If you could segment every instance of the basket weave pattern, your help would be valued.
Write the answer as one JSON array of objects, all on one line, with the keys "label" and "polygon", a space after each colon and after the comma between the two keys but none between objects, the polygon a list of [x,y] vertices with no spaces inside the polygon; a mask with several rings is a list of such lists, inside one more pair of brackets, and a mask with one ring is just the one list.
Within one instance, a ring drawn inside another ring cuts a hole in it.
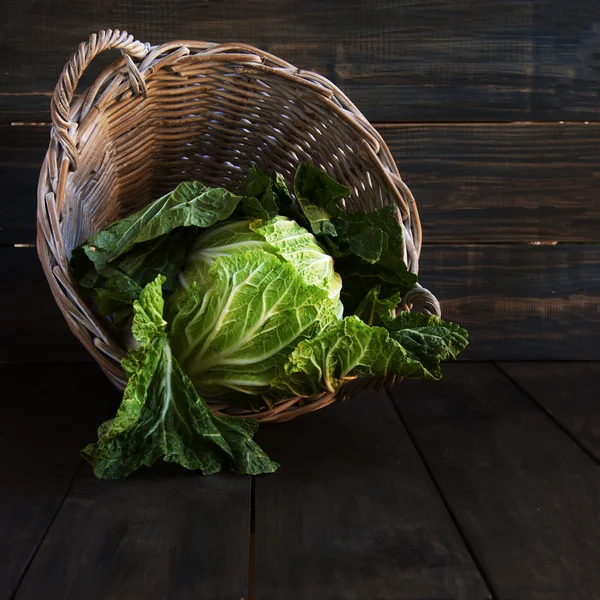
[{"label": "basket weave pattern", "polygon": [[[297,164],[310,160],[353,191],[344,208],[349,211],[369,210],[394,202],[405,234],[404,258],[411,271],[417,273],[422,231],[413,195],[401,178],[389,151],[379,134],[336,85],[316,73],[300,70],[275,56],[243,44],[217,44],[193,41],[176,41],[152,48],[124,32],[107,30],[95,34],[74,53],[60,75],[51,103],[52,129],[50,145],[41,170],[38,189],[38,253],[55,298],[72,331],[119,389],[127,384],[119,363],[125,352],[106,322],[95,314],[82,297],[68,266],[71,250],[99,230],[142,207],[185,180],[196,179],[207,185],[235,188],[253,164],[266,171],[279,171],[290,186]],[[211,405],[215,413],[252,417],[264,421],[283,421],[323,407],[362,388],[392,384],[394,376],[381,380],[357,380],[335,393],[325,393],[308,399],[292,398],[258,414],[225,405]],[[120,49],[122,57],[102,72],[95,82],[73,102],[74,91],[82,74],[96,55],[107,49]],[[404,309],[418,303],[425,311],[439,314],[439,303],[429,291],[417,286],[402,299]]]}]

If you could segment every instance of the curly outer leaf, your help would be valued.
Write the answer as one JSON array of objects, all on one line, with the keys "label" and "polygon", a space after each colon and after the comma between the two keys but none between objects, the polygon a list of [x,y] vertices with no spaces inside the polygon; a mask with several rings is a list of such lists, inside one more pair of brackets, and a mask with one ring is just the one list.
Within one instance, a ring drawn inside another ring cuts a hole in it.
[{"label": "curly outer leaf", "polygon": [[110,225],[90,238],[87,242],[73,251],[73,264],[78,280],[88,272],[90,266],[85,263],[85,257],[92,264],[96,272],[101,272],[110,262],[129,251],[137,244],[158,238],[180,227],[196,226],[202,228],[206,228],[231,216],[242,197],[221,188],[209,188],[198,182],[192,181],[180,183],[174,190],[135,213]]},{"label": "curly outer leaf", "polygon": [[332,222],[333,218],[342,213],[336,202],[350,194],[350,189],[334,180],[322,170],[307,163],[302,163],[298,168],[295,175],[294,184],[295,195],[302,211],[310,224],[312,231],[315,235],[323,235],[336,236],[337,232]]},{"label": "curly outer leaf", "polygon": [[273,472],[277,467],[252,440],[258,424],[214,416],[173,355],[165,331],[166,323],[162,317],[163,301],[160,288],[165,278],[159,277],[144,288],[134,306],[133,334],[139,345],[137,349],[129,352],[122,362],[128,381],[121,405],[114,419],[106,422],[98,429],[98,441],[87,446],[82,452],[83,456],[93,464],[95,474],[102,479],[124,478],[142,466],[150,466],[160,458],[168,462],[175,462],[187,468],[200,470],[205,474],[212,474],[226,468],[242,473],[255,474]]},{"label": "curly outer leaf", "polygon": [[329,326],[318,336],[301,342],[292,353],[277,377],[271,383],[272,387],[271,396],[276,399],[292,395],[307,397],[325,391],[334,392],[344,383],[358,377],[384,377],[389,375],[438,379],[441,375],[439,361],[454,358],[466,345],[466,332],[453,324],[444,322],[439,319],[416,313],[402,313],[398,320],[390,321],[391,331],[383,327],[368,325],[356,316],[351,316]]}]

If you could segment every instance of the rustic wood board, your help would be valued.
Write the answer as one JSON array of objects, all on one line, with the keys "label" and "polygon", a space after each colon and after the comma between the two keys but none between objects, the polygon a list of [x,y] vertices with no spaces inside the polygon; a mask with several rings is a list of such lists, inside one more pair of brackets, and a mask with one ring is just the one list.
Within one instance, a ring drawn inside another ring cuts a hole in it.
[{"label": "rustic wood board", "polygon": [[212,600],[237,600],[248,597],[250,502],[251,478],[228,475],[203,477],[197,473],[159,467],[125,481],[103,482],[96,480],[87,464],[72,488],[16,596],[16,600],[86,600],[143,598],[149,600],[204,598]]},{"label": "rustic wood board", "polygon": [[600,245],[562,245],[552,246],[512,245],[478,246],[425,246],[420,263],[420,281],[433,292],[441,299],[443,318],[462,324],[470,333],[470,345],[462,357],[477,360],[600,359]]},{"label": "rustic wood board", "polygon": [[[380,125],[379,130],[391,149],[402,175],[415,194],[421,218],[425,243],[475,242],[480,243],[550,241],[599,242],[600,236],[600,124],[571,124]],[[20,127],[0,126],[0,178],[4,183],[4,193],[0,203],[0,244],[32,242],[35,238],[36,191],[40,168],[49,142],[49,127]]]},{"label": "rustic wood board", "polygon": [[[507,245],[478,246],[456,245],[431,245],[422,249],[421,282],[441,299],[444,318],[458,322],[469,330],[471,344],[461,357],[474,360],[600,359],[600,349],[597,342],[600,336],[600,245],[562,245],[553,246]],[[0,294],[0,313],[13,317],[0,320],[0,339],[11,340],[0,349],[0,361],[88,361],[88,355],[68,329],[52,297],[34,248],[0,247],[1,280],[11,294]]]},{"label": "rustic wood board", "polygon": [[[125,0],[77,0],[67,3],[42,0],[35,2],[9,2],[0,30],[0,118],[3,122],[48,120],[49,97],[67,57],[92,33],[103,28],[118,27],[136,35],[140,40],[158,44],[180,38],[224,42],[238,41],[254,44],[303,68],[315,70],[328,77],[346,92],[371,121],[590,120],[599,118],[598,66],[600,6],[583,0],[475,0],[405,2],[401,0],[358,0],[349,4],[346,0],[277,0],[216,2],[144,0],[135,3]],[[108,59],[96,61],[90,69],[95,76],[108,63]]]},{"label": "rustic wood board", "polygon": [[421,217],[424,242],[476,242],[480,243],[549,241],[600,242],[600,124],[521,124],[380,125],[379,130],[387,143],[402,175],[415,196]]},{"label": "rustic wood board", "polygon": [[271,457],[282,464],[281,470],[272,476],[258,477],[255,484],[255,573],[254,596],[255,600],[298,600],[318,598],[405,600],[420,598],[489,598],[488,591],[432,484],[385,392],[372,392],[293,422],[261,427],[257,439]]},{"label": "rustic wood board", "polygon": [[31,243],[35,241],[36,233],[37,185],[43,159],[47,151],[50,138],[50,130],[49,126],[33,127],[0,126],[0,181],[2,185],[2,194],[0,198],[0,244]]},{"label": "rustic wood board", "polygon": [[[248,597],[251,478],[226,474],[208,477],[162,462],[151,469],[143,469],[125,481],[97,481],[87,463],[81,469],[49,530],[45,533],[80,463],[79,449],[96,438],[96,427],[115,412],[121,396],[108,382],[98,367],[90,365],[59,365],[50,367],[3,367],[14,380],[15,397],[3,398],[0,431],[9,435],[9,452],[0,454],[0,476],[2,483],[0,521],[0,560],[18,575],[18,567],[32,555],[33,542],[43,541],[15,597],[21,600],[128,600],[136,597],[151,600],[202,598],[213,600],[237,600]],[[31,445],[28,452],[13,452],[13,437]],[[11,596],[0,586],[0,600],[7,600]],[[6,411],[14,418],[6,420]]]},{"label": "rustic wood board", "polygon": [[[95,426],[114,411],[120,397],[93,365],[1,366],[3,386],[0,404],[0,522],[0,600],[211,598],[218,600],[300,598],[375,598],[391,600],[422,598],[551,600],[600,598],[598,505],[600,501],[599,465],[534,401],[523,393],[495,366],[482,363],[445,364],[442,382],[406,381],[392,389],[396,410],[385,392],[373,392],[290,423],[261,427],[259,441],[283,467],[276,475],[256,478],[253,504],[250,478],[225,475],[206,478],[163,463],[121,482],[96,481],[88,465],[79,470],[78,448],[94,437]],[[596,392],[595,365],[553,363],[553,374],[572,382],[576,391],[590,397]],[[520,364],[522,380],[537,386],[537,398],[553,397],[553,390],[541,381],[539,365],[533,364],[531,377]],[[588,435],[585,429],[570,432],[571,436]]]},{"label": "rustic wood board", "polygon": [[519,386],[533,398],[536,402],[589,452],[600,462],[600,362],[573,363],[553,362],[538,363],[526,362],[524,363],[500,363],[499,367]]},{"label": "rustic wood board", "polygon": [[[0,549],[0,600],[11,598],[61,504],[81,464],[80,449],[94,437],[98,424],[107,417],[110,403],[119,396],[94,365],[42,365],[24,367],[0,365],[1,392],[0,397]],[[85,529],[76,533],[85,540]],[[2,336],[5,343],[10,340]]]},{"label": "rustic wood board", "polygon": [[[600,523],[598,516],[600,501],[600,483],[598,465],[535,404],[491,364],[470,364],[445,365],[445,376],[442,382],[405,382],[393,390],[397,405],[423,459],[439,487],[489,581],[496,597],[524,600],[587,600],[600,598],[600,545]],[[586,391],[591,395],[597,391],[595,386]]]},{"label": "rustic wood board", "polygon": [[0,322],[0,338],[3,342],[0,346],[0,362],[88,362],[92,361],[88,353],[71,332],[54,299],[38,258],[35,248],[18,248],[0,245],[0,280],[2,288],[11,292],[0,294],[0,315],[4,315]]}]

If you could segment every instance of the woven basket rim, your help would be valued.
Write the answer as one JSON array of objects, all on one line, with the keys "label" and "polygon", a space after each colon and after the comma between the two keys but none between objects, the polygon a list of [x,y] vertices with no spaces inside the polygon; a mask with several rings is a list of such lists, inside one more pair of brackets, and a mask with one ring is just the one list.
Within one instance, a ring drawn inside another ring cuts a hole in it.
[{"label": "woven basket rim", "polygon": [[[53,294],[71,330],[118,388],[122,389],[125,384],[124,374],[120,366],[123,350],[104,322],[88,308],[71,273],[61,227],[63,217],[61,210],[68,177],[78,168],[79,151],[77,146],[93,128],[95,120],[107,107],[146,93],[148,80],[155,74],[165,69],[175,70],[180,64],[234,64],[237,74],[262,72],[302,87],[314,102],[333,112],[356,132],[363,142],[365,152],[372,164],[377,167],[398,208],[400,223],[407,222],[406,251],[411,269],[417,272],[421,241],[421,229],[417,207],[411,192],[402,179],[385,141],[378,132],[339,88],[322,75],[300,69],[274,55],[244,43],[221,44],[201,41],[179,40],[153,46],[140,42],[126,32],[107,30],[92,35],[87,42],[82,43],[66,64],[58,81],[51,103],[52,129],[49,147],[43,162],[38,183],[37,238],[38,254]],[[291,398],[259,413],[234,411],[234,415],[255,418],[261,421],[284,421],[326,406],[340,398],[355,394],[361,389],[391,384],[398,378],[391,377],[357,380],[334,393],[327,392],[308,398]],[[74,93],[81,76],[96,55],[110,48],[120,49],[123,57],[110,64],[82,94],[72,103]],[[439,304],[432,293],[418,285],[403,298],[403,309],[419,303],[426,312],[440,314]],[[211,409],[218,414],[231,414],[231,407],[215,405]]]}]

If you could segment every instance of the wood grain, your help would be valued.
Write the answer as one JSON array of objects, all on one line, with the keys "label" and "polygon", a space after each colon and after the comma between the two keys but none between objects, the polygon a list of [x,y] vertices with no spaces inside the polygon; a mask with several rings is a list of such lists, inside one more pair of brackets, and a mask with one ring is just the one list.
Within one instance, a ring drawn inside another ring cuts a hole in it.
[{"label": "wood grain", "polygon": [[600,363],[595,362],[577,363],[530,363],[504,363],[499,364],[500,369],[507,374],[574,437],[585,448],[600,462],[600,402],[598,396],[598,388],[600,384]]},{"label": "wood grain", "polygon": [[597,342],[600,337],[600,245],[560,245],[553,246],[513,245],[465,246],[427,246],[423,248],[420,264],[420,279],[423,285],[433,291],[441,301],[443,318],[462,324],[470,333],[470,345],[462,357],[473,360],[551,360],[600,360],[600,349]]},{"label": "wood grain", "polygon": [[257,439],[269,454],[283,465],[273,476],[257,477],[255,487],[255,600],[298,600],[318,598],[405,600],[420,598],[488,598],[487,589],[442,504],[389,400],[383,392],[370,392],[342,405],[337,405],[289,423],[261,427]]},{"label": "wood grain", "polygon": [[196,473],[185,474],[171,469],[157,469],[124,482],[101,482],[93,478],[88,467],[75,483],[17,595],[16,599],[55,600],[75,598],[83,600],[105,598],[115,600],[141,598],[150,600],[202,598],[221,600],[236,600],[247,597],[250,497],[250,478],[223,476],[204,478]]},{"label": "wood grain", "polygon": [[[435,245],[423,247],[420,280],[441,299],[444,318],[459,323],[470,331],[470,346],[461,357],[472,360],[600,360],[600,350],[597,341],[600,337],[600,245],[562,245],[552,246],[510,245],[466,246]],[[90,361],[89,357],[67,328],[49,290],[34,248],[0,247],[0,278],[11,294],[0,294],[0,314],[12,316],[0,321],[0,339],[11,340],[0,349],[0,361]]]},{"label": "wood grain", "polygon": [[[524,600],[588,600],[600,598],[600,547],[597,542],[600,537],[600,481],[597,464],[494,366],[483,364],[446,365],[443,382],[404,382],[393,391],[398,407],[411,434],[489,580],[497,597]],[[595,386],[587,392],[595,393]]]},{"label": "wood grain", "polygon": [[0,181],[2,185],[2,194],[0,198],[0,244],[34,243],[36,235],[36,227],[37,187],[41,166],[50,141],[50,130],[49,126],[35,127],[0,126]]},{"label": "wood grain", "polygon": [[201,598],[213,600],[237,600],[247,598],[250,507],[250,478],[227,476],[204,478],[196,473],[183,473],[178,469],[157,469],[123,482],[101,482],[94,479],[87,465],[64,503],[17,595],[17,600],[96,600],[100,599],[123,600],[138,598],[152,600]]},{"label": "wood grain", "polygon": [[0,293],[0,338],[3,342],[0,346],[0,362],[92,362],[91,358],[69,329],[54,299],[38,258],[35,248],[16,248],[9,246],[0,246],[0,278],[2,293]]},{"label": "wood grain", "polygon": [[[0,366],[1,389],[0,394],[0,562],[0,599],[10,599],[58,510],[81,463],[80,449],[94,437],[98,424],[107,417],[110,404],[118,399],[118,395],[95,365],[9,366]],[[85,539],[85,532],[82,528],[77,534]]]},{"label": "wood grain", "polygon": [[[425,243],[474,242],[478,243],[552,241],[600,242],[600,197],[597,192],[600,186],[600,124],[572,124],[409,125],[380,125],[379,129],[390,148],[401,172],[416,197],[422,222]],[[0,201],[0,244],[32,242],[35,238],[36,190],[40,167],[49,142],[49,127],[0,127],[0,178],[3,182],[3,195]]]},{"label": "wood grain", "polygon": [[[58,508],[55,496],[61,501],[79,462],[79,450],[86,443],[94,440],[96,427],[115,412],[121,398],[97,367],[90,365],[64,365],[48,367],[4,367],[3,373],[13,373],[15,396],[1,404],[0,432],[8,434],[8,452],[0,454],[0,468],[2,509],[8,500],[7,510],[0,511],[0,556],[3,565],[18,565],[21,549],[31,539],[45,538],[16,596],[20,600],[106,600],[126,600],[137,598],[152,600],[202,598],[213,600],[237,600],[248,597],[250,509],[251,477],[227,475],[206,477],[162,462],[151,469],[143,469],[124,481],[99,481],[94,476],[87,462],[80,471],[47,535],[43,531],[49,524],[46,514]],[[29,447],[22,455],[14,448],[14,439]],[[99,416],[96,405],[104,408]],[[6,419],[6,411],[15,418]],[[10,597],[0,592],[2,600]]]},{"label": "wood grain", "polygon": [[[35,2],[9,2],[0,28],[0,117],[4,122],[47,120],[50,93],[67,58],[93,31],[118,26],[155,45],[180,38],[227,42],[236,41],[254,44],[303,68],[316,70],[333,80],[372,121],[591,120],[599,118],[598,66],[600,6],[581,0],[474,0],[407,2],[403,0],[289,0],[233,1],[153,0],[90,0],[60,1],[42,0]],[[99,59],[91,69],[97,75],[109,59]]]},{"label": "wood grain", "polygon": [[378,128],[388,144],[400,171],[415,196],[421,217],[425,242],[489,242],[552,241],[600,242],[600,124],[521,124],[427,125],[383,125]]}]

